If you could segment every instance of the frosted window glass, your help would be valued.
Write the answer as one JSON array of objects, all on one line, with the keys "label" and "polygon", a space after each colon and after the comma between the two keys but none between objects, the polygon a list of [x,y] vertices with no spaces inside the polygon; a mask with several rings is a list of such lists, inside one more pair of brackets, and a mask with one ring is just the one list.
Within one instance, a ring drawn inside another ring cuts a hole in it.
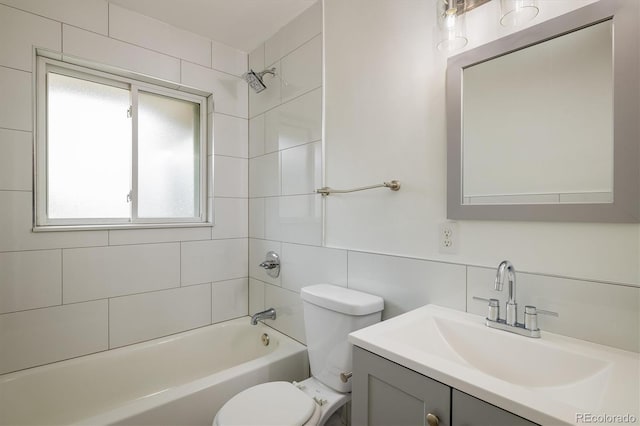
[{"label": "frosted window glass", "polygon": [[199,126],[199,104],[150,93],[140,92],[138,106],[138,216],[142,218],[182,218],[198,216],[199,210],[197,193],[199,189],[198,181],[199,171]]},{"label": "frosted window glass", "polygon": [[124,89],[52,73],[47,73],[47,92],[48,136],[47,159],[48,191],[47,206],[49,218],[129,218],[130,212],[127,196],[130,190],[131,162],[131,121],[127,116],[130,100],[129,91]]}]

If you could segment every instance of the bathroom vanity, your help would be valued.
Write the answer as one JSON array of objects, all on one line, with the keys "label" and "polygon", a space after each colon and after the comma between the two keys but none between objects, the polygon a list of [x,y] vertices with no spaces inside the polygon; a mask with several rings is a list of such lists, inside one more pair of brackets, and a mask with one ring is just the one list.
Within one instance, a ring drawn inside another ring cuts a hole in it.
[{"label": "bathroom vanity", "polygon": [[354,363],[352,409],[352,425],[359,425],[428,425],[475,426],[485,425],[500,426],[529,426],[537,424],[525,419],[395,363],[358,347],[354,347]]},{"label": "bathroom vanity", "polygon": [[540,338],[527,337],[486,326],[484,317],[434,305],[427,305],[351,334],[349,340],[354,346],[352,414],[353,425],[493,425],[551,425],[582,424],[594,416],[609,416],[609,424],[640,424],[640,357],[635,353],[542,331]]}]

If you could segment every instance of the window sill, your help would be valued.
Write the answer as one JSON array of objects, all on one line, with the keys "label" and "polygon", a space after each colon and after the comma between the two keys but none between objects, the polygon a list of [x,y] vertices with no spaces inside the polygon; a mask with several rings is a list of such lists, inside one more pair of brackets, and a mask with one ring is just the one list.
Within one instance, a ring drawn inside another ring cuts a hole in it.
[{"label": "window sill", "polygon": [[151,229],[189,228],[212,227],[215,225],[211,222],[199,222],[195,223],[154,223],[144,224],[140,223],[134,224],[127,223],[119,224],[82,225],[44,225],[34,226],[31,231],[37,233],[46,232],[82,231],[103,230],[128,230]]}]

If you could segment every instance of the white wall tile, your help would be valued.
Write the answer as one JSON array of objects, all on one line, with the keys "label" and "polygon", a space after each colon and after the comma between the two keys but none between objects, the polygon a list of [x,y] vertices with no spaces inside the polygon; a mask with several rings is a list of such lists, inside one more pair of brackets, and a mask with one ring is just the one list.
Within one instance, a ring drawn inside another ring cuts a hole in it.
[{"label": "white wall tile", "polygon": [[264,43],[249,53],[248,62],[249,60],[249,68],[257,72],[265,68],[265,48]]},{"label": "white wall tile", "polygon": [[[281,66],[280,62],[276,62],[276,63],[268,65],[264,68],[270,68],[275,67],[275,77],[267,73],[262,80],[267,88],[257,94],[252,88],[248,88],[249,98],[249,117],[252,118],[270,109],[275,107],[281,103]],[[252,69],[257,73],[263,70],[263,68]]]},{"label": "white wall tile", "polygon": [[64,303],[70,303],[175,287],[180,285],[180,243],[156,244],[69,249],[63,250],[63,297]]},{"label": "white wall tile", "polygon": [[278,60],[298,47],[322,32],[322,2],[317,2],[297,17],[281,29],[265,43],[265,63],[272,63]]},{"label": "white wall tile", "polygon": [[280,195],[280,155],[278,152],[250,159],[249,162],[249,197],[264,197]]},{"label": "white wall tile", "polygon": [[247,71],[248,63],[248,57],[247,53],[236,49],[215,41],[212,41],[212,68],[234,75],[239,76],[243,74]]},{"label": "white wall tile", "polygon": [[211,284],[193,286],[114,298],[109,301],[109,316],[110,348],[113,348],[168,335],[211,324]]},{"label": "white wall tile", "polygon": [[61,52],[61,42],[62,32],[60,23],[9,7],[0,5],[0,40],[7,41],[0,44],[0,65],[2,65],[27,71],[32,71],[33,61],[33,47],[42,47]]},{"label": "white wall tile", "polygon": [[270,277],[263,268],[258,265],[264,261],[268,252],[273,251],[279,255],[282,263],[282,247],[281,242],[256,239],[249,239],[249,277],[265,282],[276,285],[281,285],[281,275],[275,278]]},{"label": "white wall tile", "polygon": [[10,129],[30,131],[33,125],[32,120],[32,73],[21,71],[0,66],[0,92],[2,95],[0,98],[0,127]]},{"label": "white wall tile", "polygon": [[231,156],[244,158],[248,158],[248,121],[244,119],[217,113],[214,116],[214,154],[219,155]]},{"label": "white wall tile", "polygon": [[281,91],[282,101],[285,102],[322,85],[322,36],[317,36],[282,59],[281,64],[281,69],[282,87]]},{"label": "white wall tile", "polygon": [[182,61],[182,83],[189,86],[213,93],[214,111],[242,118],[248,118],[248,111],[247,84],[239,77],[187,62]]},{"label": "white wall tile", "polygon": [[322,146],[320,141],[288,149],[281,152],[281,189],[282,195],[314,194],[316,189],[322,187]]},{"label": "white wall tile", "polygon": [[63,54],[75,56],[88,60],[167,80],[174,82],[180,82],[180,60],[176,58],[162,54],[143,48],[63,24]]},{"label": "white wall tile", "polygon": [[219,197],[232,197],[247,198],[248,194],[248,159],[220,156],[216,155],[214,158],[214,196]]},{"label": "white wall tile", "polygon": [[254,198],[249,200],[249,236],[253,238],[265,238],[265,198]]},{"label": "white wall tile", "polygon": [[282,246],[282,287],[294,291],[299,292],[302,287],[316,284],[327,283],[347,287],[347,251],[338,249],[283,243]]},{"label": "white wall tile", "polygon": [[265,113],[265,153],[289,148],[310,142],[319,141],[322,137],[322,89],[319,88],[281,105]]},{"label": "white wall tile", "polygon": [[252,158],[263,155],[265,152],[265,115],[261,114],[249,120],[249,158]]},{"label": "white wall tile", "polygon": [[202,240],[209,240],[211,237],[211,227],[198,227],[194,228],[168,228],[146,229],[109,230],[109,245],[147,244],[151,243],[172,242]]},{"label": "white wall tile", "polygon": [[406,258],[348,251],[348,287],[382,297],[385,305],[383,313],[383,320],[427,304],[435,304],[464,311],[466,304],[466,266]]},{"label": "white wall tile", "polygon": [[238,198],[220,198],[216,197],[214,200],[214,226],[212,229],[212,239],[237,238],[244,238],[248,237],[248,199]]},{"label": "white wall tile", "polygon": [[303,343],[306,343],[304,325],[304,319],[302,302],[298,293],[283,289],[277,286],[265,284],[265,309],[274,308],[276,311],[276,320],[264,320],[265,324],[270,325],[285,334]]},{"label": "white wall tile", "polygon": [[4,313],[62,304],[61,250],[47,250],[45,251],[31,251],[0,253],[0,313]]},{"label": "white wall tile", "polygon": [[32,133],[28,132],[0,129],[0,190],[15,190],[32,191]]},{"label": "white wall tile", "polygon": [[32,232],[32,192],[0,191],[0,252],[9,251],[93,246],[103,246],[108,244],[108,231],[85,231],[63,232]]},{"label": "white wall tile", "polygon": [[247,239],[228,239],[197,242],[190,242],[182,243],[181,268],[181,281],[183,285],[188,285],[209,282],[214,282],[246,277],[248,273],[247,268],[248,244]]},{"label": "white wall tile", "polygon": [[265,286],[268,285],[261,281],[251,278],[249,280],[249,309],[248,314],[251,315],[265,310]]},{"label": "white wall tile", "polygon": [[108,3],[102,0],[58,0],[54,1],[32,0],[2,0],[2,3],[58,21],[66,23],[104,35],[108,35]]},{"label": "white wall tile", "polygon": [[241,279],[219,282],[212,285],[213,324],[215,323],[247,315],[248,311],[248,304],[249,290],[248,288],[249,278],[241,278]]},{"label": "white wall tile", "polygon": [[108,314],[107,301],[103,300],[20,312],[9,314],[0,315],[0,374],[105,350],[108,348]]},{"label": "white wall tile", "polygon": [[[637,352],[640,352],[640,288],[523,273],[516,273],[516,301],[519,305],[518,321],[523,323],[524,305],[533,305],[540,309],[557,312],[560,316],[556,317],[538,314],[538,322],[541,330],[556,333]],[[506,285],[504,291],[494,291],[494,283],[496,270],[488,268],[468,267],[467,282],[468,287],[467,300],[468,311],[480,315],[487,315],[487,302],[474,300],[473,296],[499,299],[503,317],[508,293]]]},{"label": "white wall tile", "polygon": [[265,236],[269,239],[277,239],[287,242],[312,245],[322,245],[322,203],[320,195],[298,195],[296,196],[270,197],[265,200]]},{"label": "white wall tile", "polygon": [[211,67],[211,41],[206,38],[172,26],[163,22],[123,8],[114,4],[109,4],[109,36],[127,42],[205,66]]}]

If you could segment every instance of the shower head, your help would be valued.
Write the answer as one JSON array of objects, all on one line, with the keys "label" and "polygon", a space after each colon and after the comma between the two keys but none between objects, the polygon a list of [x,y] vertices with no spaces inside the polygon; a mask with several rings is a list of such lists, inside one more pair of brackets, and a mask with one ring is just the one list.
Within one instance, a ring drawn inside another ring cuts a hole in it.
[{"label": "shower head", "polygon": [[270,69],[266,69],[258,73],[256,73],[251,69],[246,73],[242,75],[242,78],[248,83],[250,87],[254,89],[256,93],[260,93],[262,91],[266,89],[266,85],[264,83],[262,78],[266,74],[270,74],[275,76],[275,67]]}]

